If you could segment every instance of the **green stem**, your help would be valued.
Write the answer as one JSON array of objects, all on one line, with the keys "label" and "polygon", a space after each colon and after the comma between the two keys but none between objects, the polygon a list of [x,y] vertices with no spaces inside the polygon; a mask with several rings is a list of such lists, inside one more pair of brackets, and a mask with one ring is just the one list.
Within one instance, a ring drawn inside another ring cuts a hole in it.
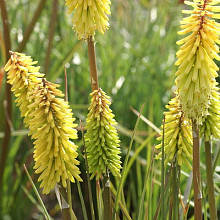
[{"label": "green stem", "polygon": [[[41,206],[43,209],[45,216],[46,220],[51,220],[51,219],[43,202],[37,190],[36,186],[35,186],[33,181],[32,180],[32,179],[27,169],[25,164],[23,164],[24,169],[32,186],[35,193]],[[29,196],[30,194],[31,193],[26,194]]]},{"label": "green stem", "polygon": [[97,180],[96,181],[96,192],[97,202],[98,218],[99,220],[103,220],[104,219],[103,208],[103,204],[102,200],[103,202],[101,190],[100,183],[99,179]]},{"label": "green stem", "polygon": [[74,212],[73,213],[72,207],[71,207],[69,202],[68,201],[69,196],[71,199],[71,193],[68,189],[68,185],[66,190],[66,188],[64,188],[60,183],[60,188],[59,188],[62,198],[61,202],[62,208],[62,219],[65,220],[77,220],[77,219]]},{"label": "green stem", "polygon": [[193,179],[194,197],[194,214],[195,220],[201,220],[202,218],[202,198],[201,187],[200,182],[201,184],[200,169],[200,153],[199,134],[199,129],[197,123],[193,119],[192,123],[193,141]]},{"label": "green stem", "polygon": [[[37,21],[40,16],[41,13],[47,0],[41,0],[39,3],[39,4],[35,12],[33,13],[34,15],[26,30],[25,31],[23,39],[19,45],[17,49],[18,52],[22,52],[24,49],[34,28]],[[0,1],[4,1],[2,0],[0,0]]]},{"label": "green stem", "polygon": [[[5,118],[5,122],[4,137],[1,149],[0,172],[0,196],[2,193],[2,188],[3,184],[2,184],[6,161],[8,153],[8,149],[9,147],[11,134],[10,123],[12,116],[12,110],[11,91],[11,85],[7,83],[5,88],[6,100],[6,104],[5,113],[6,111]],[[4,43],[5,47],[6,61],[10,58],[10,56],[9,52],[11,48],[10,33],[8,15],[5,2],[4,0],[0,0],[0,5],[1,13],[3,28]]]},{"label": "green stem", "polygon": [[88,51],[88,55],[89,59],[90,69],[91,83],[92,91],[97,90],[98,90],[99,87],[98,82],[97,66],[96,61],[95,49],[95,45],[93,37],[91,37],[87,39]]},{"label": "green stem", "polygon": [[94,208],[93,201],[91,185],[89,174],[88,160],[87,155],[86,147],[85,145],[84,132],[81,120],[80,123],[80,125],[82,134],[82,138],[84,147],[85,159],[86,169],[87,181],[89,194],[89,198],[91,211],[91,216],[92,220],[95,220]]},{"label": "green stem", "polygon": [[77,186],[79,195],[82,208],[82,209],[84,220],[88,220],[87,212],[86,209],[84,200],[81,188],[79,181],[77,181]]},{"label": "green stem", "polygon": [[212,165],[212,161],[211,150],[210,141],[206,142],[205,143],[205,148],[206,166],[206,176],[207,180],[208,196],[209,205],[210,215],[210,219],[215,220],[217,220],[217,213],[215,201],[214,190],[213,173]]},{"label": "green stem", "polygon": [[68,199],[67,197],[69,206],[69,212],[71,216],[71,219],[76,219],[74,217],[74,213],[72,211],[72,203],[71,188],[71,184],[69,178],[67,181],[67,195]]},{"label": "green stem", "polygon": [[165,219],[164,216],[165,218],[164,214],[165,208],[164,191],[164,187],[165,171],[164,162],[165,158],[163,157],[165,157],[164,152],[164,141],[165,125],[165,116],[164,114],[163,127],[162,142],[162,162],[161,160],[162,166],[161,181],[161,198],[162,202],[161,209],[161,219]]},{"label": "green stem", "polygon": [[173,196],[172,194],[173,202],[173,218],[171,219],[176,220],[180,219],[179,218],[178,213],[178,178],[177,174],[178,176],[177,167],[178,165],[176,159],[175,160],[173,164],[172,175],[172,188]]},{"label": "green stem", "polygon": [[142,193],[140,205],[138,213],[138,220],[144,219],[142,217],[142,215],[144,208],[144,201],[146,194],[147,185],[148,177],[150,173],[152,170],[152,165],[154,168],[154,150],[151,155],[151,160],[150,158],[151,163],[149,164],[149,168],[147,169],[146,170],[144,185]]},{"label": "green stem", "polygon": [[110,220],[112,217],[112,211],[111,202],[110,185],[110,180],[108,171],[106,171],[106,175],[105,173],[103,181],[104,188],[103,195],[104,211],[104,215],[106,220]]}]

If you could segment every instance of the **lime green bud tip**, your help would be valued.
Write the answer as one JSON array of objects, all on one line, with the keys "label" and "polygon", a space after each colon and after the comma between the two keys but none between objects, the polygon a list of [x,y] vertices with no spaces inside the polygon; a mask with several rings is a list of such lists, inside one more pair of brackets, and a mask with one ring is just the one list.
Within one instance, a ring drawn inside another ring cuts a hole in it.
[{"label": "lime green bud tip", "polygon": [[[190,161],[192,160],[192,134],[191,125],[189,120],[185,118],[181,108],[179,98],[177,97],[171,100],[167,106],[166,106],[169,111],[164,113],[165,117],[164,138],[164,143],[165,163],[172,162],[173,162],[175,158],[176,158],[178,165],[181,166],[185,164],[191,169]],[[163,137],[163,126],[161,126],[161,129],[160,136],[158,139],[161,143],[156,146],[156,149],[160,149],[162,147]],[[162,155],[161,151],[156,157],[156,159],[160,159]]]},{"label": "lime green bud tip", "polygon": [[203,122],[201,126],[200,125],[201,130],[200,128],[201,135],[203,135],[205,139],[205,141],[210,141],[212,137],[217,138],[215,139],[220,139],[220,97],[219,88],[217,87],[213,87],[212,91],[211,95],[212,94],[210,101],[210,105],[208,110],[208,114],[207,116],[203,118]]},{"label": "lime green bud tip", "polygon": [[109,107],[110,103],[110,97],[100,88],[94,91],[90,94],[92,97],[88,115],[87,114],[86,126],[87,132],[85,135],[86,147],[88,158],[89,172],[92,173],[91,180],[95,175],[98,180],[101,175],[109,170],[114,176],[120,176],[121,163],[120,158],[120,154],[121,152],[119,143],[120,142],[116,128],[113,126],[117,124],[112,113],[112,111]]}]

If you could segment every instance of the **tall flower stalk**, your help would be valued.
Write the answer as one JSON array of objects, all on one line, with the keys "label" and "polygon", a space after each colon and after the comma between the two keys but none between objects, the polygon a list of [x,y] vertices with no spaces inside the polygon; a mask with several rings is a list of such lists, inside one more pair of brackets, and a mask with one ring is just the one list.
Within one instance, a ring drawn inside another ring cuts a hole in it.
[{"label": "tall flower stalk", "polygon": [[[162,152],[161,152],[156,156],[156,160],[162,158],[162,168],[164,173],[164,168],[163,166],[170,162],[172,167],[172,185],[171,189],[172,193],[172,202],[173,200],[172,211],[173,219],[178,219],[178,210],[179,204],[178,200],[179,190],[179,176],[182,165],[187,165],[191,170],[192,168],[190,163],[192,159],[192,137],[191,120],[185,118],[184,112],[182,110],[180,103],[179,97],[176,93],[176,97],[171,99],[166,107],[170,111],[164,112],[164,122],[161,128],[160,137],[156,139],[160,141],[160,142],[155,148],[159,149],[162,148]],[[164,204],[164,199],[163,185],[161,188],[161,194],[162,202]],[[161,218],[164,218],[164,208],[162,203],[161,211]],[[164,182],[162,178],[162,184]],[[165,156],[165,161],[163,160]]]},{"label": "tall flower stalk", "polygon": [[193,141],[193,177],[194,199],[194,209],[195,219],[198,220],[202,219],[202,199],[200,173],[200,166],[199,125],[202,124],[203,118],[207,116],[210,105],[210,101],[212,96],[211,92],[215,84],[215,79],[218,75],[217,72],[220,68],[215,64],[214,59],[220,60],[219,52],[219,48],[215,43],[220,43],[219,39],[220,33],[220,24],[216,22],[213,18],[220,18],[220,10],[219,6],[214,6],[219,3],[219,1],[211,0],[194,0],[193,2],[189,1],[185,1],[186,4],[194,8],[191,10],[183,10],[183,13],[190,15],[183,19],[180,26],[182,30],[177,33],[183,35],[187,34],[189,35],[177,42],[178,45],[182,45],[177,53],[177,60],[176,65],[178,65],[178,70],[176,73],[176,83],[180,97],[180,101],[183,111],[188,118],[192,119]]},{"label": "tall flower stalk", "polygon": [[95,176],[97,180],[102,176],[104,176],[104,210],[106,219],[111,219],[110,189],[109,171],[116,176],[120,176],[120,152],[118,135],[116,129],[112,126],[116,123],[109,107],[110,103],[105,93],[99,88],[95,50],[94,37],[96,30],[103,34],[109,27],[109,19],[107,15],[110,14],[110,0],[87,0],[89,1],[81,0],[66,0],[66,4],[68,8],[68,13],[73,12],[73,26],[78,36],[78,39],[83,39],[87,41],[90,67],[90,74],[92,91],[92,99],[88,114],[86,127],[87,129],[87,133],[85,137],[87,144],[88,158],[89,172],[92,173],[91,179]]},{"label": "tall flower stalk", "polygon": [[215,201],[215,194],[213,176],[212,160],[211,147],[211,141],[213,137],[217,139],[220,139],[220,98],[219,87],[215,87],[219,84],[216,83],[216,85],[213,89],[212,92],[212,97],[210,101],[210,106],[208,110],[208,115],[203,119],[203,123],[200,128],[201,128],[201,133],[204,137],[205,141],[205,147],[206,167],[207,186],[208,190],[208,197],[210,214],[210,218],[214,220],[217,220],[217,211]]}]

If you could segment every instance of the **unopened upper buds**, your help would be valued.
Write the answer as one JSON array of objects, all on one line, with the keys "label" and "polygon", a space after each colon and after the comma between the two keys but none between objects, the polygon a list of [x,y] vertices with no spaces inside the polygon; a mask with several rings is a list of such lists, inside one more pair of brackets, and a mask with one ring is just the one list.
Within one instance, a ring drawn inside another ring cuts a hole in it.
[{"label": "unopened upper buds", "polygon": [[212,97],[210,101],[210,105],[208,110],[208,114],[203,120],[203,122],[201,126],[201,134],[204,135],[205,141],[210,141],[213,135],[216,139],[220,139],[220,96],[219,89],[218,87],[214,87],[212,91]]},{"label": "unopened upper buds", "polygon": [[88,158],[89,172],[92,173],[92,179],[95,175],[97,179],[108,170],[115,176],[120,176],[121,163],[120,158],[120,154],[121,152],[119,143],[120,142],[116,128],[113,126],[117,124],[115,120],[111,110],[108,106],[111,104],[110,99],[101,88],[91,93],[92,98],[88,113],[86,126],[87,132],[85,136],[87,155],[88,153]]},{"label": "unopened upper buds", "polygon": [[[192,133],[190,120],[188,120],[184,117],[184,113],[182,111],[178,97],[172,99],[166,107],[169,111],[164,113],[165,117],[164,137],[164,141],[163,138],[163,124],[161,127],[160,137],[157,139],[161,141],[162,142],[155,147],[158,149],[162,147],[163,140],[164,142],[165,163],[174,161],[175,156],[179,166],[181,166],[184,162],[190,169],[191,167],[189,160],[192,160]],[[161,152],[157,155],[156,159],[157,159],[161,158],[162,154]]]}]

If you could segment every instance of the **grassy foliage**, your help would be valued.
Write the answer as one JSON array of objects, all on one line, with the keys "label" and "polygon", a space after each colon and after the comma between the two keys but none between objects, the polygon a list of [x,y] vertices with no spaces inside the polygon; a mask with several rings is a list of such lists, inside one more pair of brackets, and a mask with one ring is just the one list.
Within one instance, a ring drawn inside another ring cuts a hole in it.
[{"label": "grassy foliage", "polygon": [[[172,96],[175,70],[174,66],[177,36],[182,5],[179,1],[169,0],[164,1],[152,0],[118,0],[112,2],[110,21],[111,26],[104,36],[99,34],[95,35],[99,78],[100,85],[112,98],[112,107],[118,124],[117,128],[121,139],[122,158],[125,159],[130,141],[134,141],[128,156],[128,165],[125,169],[123,195],[119,202],[119,206],[122,211],[120,218],[125,220],[128,215],[133,219],[160,219],[161,191],[161,161],[154,161],[156,138],[158,133],[141,118],[133,138],[132,135],[137,118],[130,106],[139,111],[141,106],[145,103],[142,115],[150,120],[155,126],[160,126],[162,122],[164,107]],[[52,43],[49,66],[45,66],[45,60],[48,55],[49,33],[53,1],[46,2],[25,46],[24,52],[32,56],[34,60],[38,60],[42,72],[48,68],[47,76],[48,80],[59,83],[64,92],[64,68],[67,68],[69,101],[79,125],[79,119],[84,125],[89,101],[90,85],[89,67],[86,44],[82,41],[78,41],[71,24],[71,17],[66,15],[66,9],[63,1],[59,1],[54,33]],[[17,107],[13,103],[12,132],[2,184],[2,191],[0,197],[0,219],[44,219],[44,209],[38,201],[30,182],[23,168],[25,163],[34,183],[38,189],[37,176],[33,171],[33,145],[24,127]],[[11,49],[16,51],[19,45],[40,1],[28,0],[17,0],[15,1],[6,1],[10,25],[11,43]],[[90,210],[84,158],[80,154],[82,177],[85,182],[72,185],[73,208],[78,219],[82,219],[86,214],[90,217]],[[194,196],[190,192],[191,184],[189,180],[190,170],[186,167],[182,167],[179,184],[182,195],[187,195],[184,199],[180,199],[180,204],[189,205],[189,216],[192,208],[191,200]],[[170,165],[164,170],[165,176],[165,215],[169,217],[172,204],[172,196],[170,189],[173,180],[171,174],[172,170],[177,168]],[[219,163],[220,147],[218,142],[213,142],[214,159],[214,180],[218,209],[220,209],[220,185]],[[5,114],[4,105],[6,83],[4,78],[0,91],[0,151],[2,155],[3,143]],[[60,210],[53,192],[50,196],[42,198],[50,216],[55,219],[60,218]],[[203,187],[202,191],[204,199],[203,211],[205,219],[209,218],[208,209],[206,176],[204,166],[205,157],[201,149],[201,170]],[[3,32],[1,27],[0,32],[0,69],[5,65],[6,57],[4,49]],[[100,186],[92,179],[92,187],[93,199],[100,196]],[[117,195],[116,189],[119,185],[119,179],[111,177],[112,181],[112,192],[114,199]],[[102,203],[95,202],[95,216],[102,216]],[[77,142],[80,153],[84,152],[81,132],[79,127],[79,138]],[[185,212],[179,204],[180,213],[183,217]],[[0,27],[4,26],[0,20]]]}]

